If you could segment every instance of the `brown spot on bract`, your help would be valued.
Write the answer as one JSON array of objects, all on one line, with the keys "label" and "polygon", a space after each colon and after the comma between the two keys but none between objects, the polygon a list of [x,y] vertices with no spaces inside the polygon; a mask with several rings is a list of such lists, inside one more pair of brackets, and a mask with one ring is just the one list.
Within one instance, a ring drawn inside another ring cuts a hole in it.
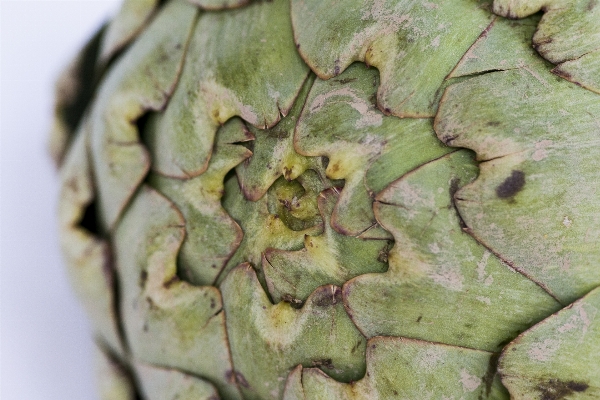
[{"label": "brown spot on bract", "polygon": [[250,385],[242,373],[236,371],[235,374],[236,379],[239,385],[240,385],[245,388],[250,388]]},{"label": "brown spot on bract", "polygon": [[328,307],[336,304],[342,301],[342,293],[340,288],[336,286],[329,286],[327,287],[323,287],[315,293],[315,297],[313,302],[315,306],[320,307]]},{"label": "brown spot on bract", "polygon": [[583,392],[588,389],[589,385],[583,382],[579,382],[571,381],[564,382],[556,379],[550,379],[550,381],[539,384],[538,387],[542,395],[541,400],[559,400],[564,399],[574,393],[578,393]]},{"label": "brown spot on bract", "polygon": [[142,270],[140,274],[139,281],[139,286],[143,288],[148,277],[148,274],[146,270]]},{"label": "brown spot on bract", "polygon": [[504,199],[513,197],[520,191],[521,191],[525,184],[525,174],[521,171],[517,170],[513,170],[510,176],[505,179],[496,189],[496,195],[500,198]]},{"label": "brown spot on bract", "polygon": [[334,369],[334,366],[332,362],[332,359],[322,359],[320,360],[316,360],[312,361],[312,366],[315,367],[323,367],[329,369]]}]

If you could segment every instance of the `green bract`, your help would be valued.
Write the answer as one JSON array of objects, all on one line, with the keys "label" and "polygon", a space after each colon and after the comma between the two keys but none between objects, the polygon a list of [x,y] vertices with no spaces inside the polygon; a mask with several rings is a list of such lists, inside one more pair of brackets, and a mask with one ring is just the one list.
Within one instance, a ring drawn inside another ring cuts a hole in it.
[{"label": "green bract", "polygon": [[61,172],[60,229],[63,250],[73,285],[88,312],[98,348],[98,370],[101,397],[108,400],[161,399],[600,399],[600,3],[595,0],[467,0],[418,2],[405,0],[167,0],[125,0],[119,13],[86,46],[60,79],[51,148]]}]

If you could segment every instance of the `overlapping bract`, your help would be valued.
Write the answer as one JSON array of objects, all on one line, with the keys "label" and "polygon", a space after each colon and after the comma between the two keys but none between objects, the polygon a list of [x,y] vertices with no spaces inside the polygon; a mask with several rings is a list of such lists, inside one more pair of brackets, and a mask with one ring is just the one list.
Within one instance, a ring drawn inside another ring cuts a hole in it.
[{"label": "overlapping bract", "polygon": [[[347,2],[300,0],[248,1],[126,1],[116,18],[94,39],[63,80],[57,107],[54,153],[63,162],[60,218],[62,243],[74,285],[89,312],[98,344],[102,394],[106,399],[161,398],[287,399],[340,398],[508,398],[504,383],[514,398],[595,396],[600,389],[598,364],[589,355],[599,350],[597,330],[600,232],[597,165],[600,104],[597,79],[598,29],[596,2],[563,2],[475,1],[413,3],[401,0],[354,0]],[[93,96],[80,94],[90,75],[98,89]],[[543,8],[545,13],[514,22],[494,15],[525,17]],[[586,40],[575,41],[575,32],[587,33]],[[81,111],[72,108],[81,97]]]}]

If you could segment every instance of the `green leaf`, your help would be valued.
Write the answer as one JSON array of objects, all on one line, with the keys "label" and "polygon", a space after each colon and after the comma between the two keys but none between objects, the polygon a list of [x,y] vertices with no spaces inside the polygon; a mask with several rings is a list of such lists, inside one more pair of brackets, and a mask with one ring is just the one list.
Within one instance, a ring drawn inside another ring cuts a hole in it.
[{"label": "green leaf", "polygon": [[218,127],[232,117],[239,116],[252,125],[262,128],[272,127],[289,111],[309,71],[297,53],[293,43],[288,1],[277,0],[270,2],[259,2],[228,12],[211,12],[203,13],[196,24],[180,82],[164,113],[160,115],[157,129],[147,137],[147,143],[153,156],[153,169],[161,174],[173,177],[185,178],[199,175],[206,170],[213,146],[214,137]]},{"label": "green leaf", "polygon": [[98,388],[98,395],[101,400],[135,400],[135,387],[130,375],[126,369],[117,360],[104,350],[101,346],[97,345],[94,350],[96,377]]},{"label": "green leaf", "polygon": [[600,286],[582,298],[526,331],[504,349],[499,364],[499,370],[504,384],[515,400],[536,398],[553,400],[564,399],[595,399],[600,397],[600,364],[597,359],[600,352]]},{"label": "green leaf", "polygon": [[252,154],[247,148],[234,144],[251,139],[240,119],[230,119],[217,133],[217,142],[207,170],[199,176],[185,180],[163,177],[157,174],[150,174],[149,183],[176,204],[186,220],[186,237],[179,253],[178,268],[182,278],[191,283],[198,285],[212,285],[227,262],[239,246],[243,236],[242,230],[223,208],[220,201],[224,190],[223,180],[229,171]]},{"label": "green leaf", "polygon": [[283,394],[285,379],[292,368],[298,364],[319,367],[337,380],[347,381],[356,380],[364,374],[364,354],[366,341],[349,319],[342,303],[340,288],[332,285],[319,287],[309,297],[302,309],[296,310],[289,303],[283,302],[273,305],[262,288],[253,268],[247,264],[242,264],[231,271],[221,285],[227,322],[228,335],[237,376],[245,399],[279,399]]},{"label": "green leaf", "polygon": [[326,173],[330,179],[345,179],[344,187],[332,215],[331,222],[334,229],[342,234],[364,238],[388,239],[390,234],[377,225],[372,209],[372,196],[403,174],[430,160],[452,151],[436,139],[432,126],[432,121],[428,119],[401,119],[385,115],[379,111],[374,103],[374,97],[379,83],[377,70],[367,69],[362,64],[354,64],[338,77],[327,81],[317,80],[312,87],[296,129],[295,138],[295,148],[299,153],[309,156],[326,156],[329,160]]},{"label": "green leaf", "polygon": [[159,3],[159,0],[123,0],[121,7],[117,14],[112,18],[107,28],[102,40],[100,55],[101,62],[106,63],[120,50],[136,37],[147,25],[151,17],[154,13]]},{"label": "green leaf", "polygon": [[599,94],[600,92],[600,3],[596,0],[573,0],[567,1],[559,0],[537,1],[525,0],[494,0],[494,12],[500,15],[509,17],[513,19],[526,17],[540,11],[545,12],[533,37],[533,44],[538,53],[551,62],[558,65],[553,72],[570,81],[583,86]]},{"label": "green leaf", "polygon": [[453,399],[472,400],[492,399],[496,400],[508,399],[508,394],[495,374],[494,367],[496,356],[492,353],[398,337],[379,337],[368,340],[366,357],[367,369],[365,377],[358,381],[347,384],[338,382],[330,378],[317,369],[312,368],[306,369],[296,368],[288,378],[284,400],[327,400],[331,399],[348,400],[377,399]]},{"label": "green leaf", "polygon": [[[565,305],[600,285],[600,270],[597,265],[600,254],[600,204],[597,200],[600,189],[600,174],[595,166],[600,156],[598,134],[600,123],[600,96],[557,77],[550,72],[550,66],[539,62],[539,57],[524,49],[514,52],[512,46],[527,46],[522,40],[515,40],[531,28],[522,24],[514,26],[514,37],[497,51],[505,51],[507,60],[513,53],[521,59],[519,68],[504,70],[500,64],[491,72],[472,77],[464,77],[462,81],[448,87],[441,102],[434,126],[439,138],[449,145],[474,149],[480,162],[480,175],[474,183],[463,188],[456,194],[456,204],[470,234],[509,264],[538,283]],[[512,22],[498,20],[485,39],[478,42],[474,53],[489,54],[487,47],[503,46],[496,38]],[[472,70],[493,69],[486,63],[480,67],[472,66]]]},{"label": "green leaf", "polygon": [[142,394],[146,400],[175,400],[179,399],[186,400],[214,400],[219,398],[218,394],[214,386],[207,381],[180,371],[169,369],[158,368],[154,366],[142,364],[137,364],[135,368],[140,384]]},{"label": "green leaf", "polygon": [[520,20],[507,20],[503,18],[496,17],[484,32],[471,47],[458,63],[447,78],[456,78],[479,74],[492,71],[516,69],[528,66],[543,67],[549,64],[537,54],[531,45],[532,37],[540,20],[540,16],[536,15],[529,18]]},{"label": "green leaf", "polygon": [[68,152],[61,170],[61,186],[59,206],[60,243],[71,284],[78,298],[81,302],[90,320],[93,331],[100,341],[112,351],[120,355],[124,354],[122,339],[119,330],[118,316],[116,312],[117,303],[114,292],[115,284],[115,271],[111,264],[111,257],[109,243],[81,225],[95,200],[95,193],[93,184],[88,151],[89,131],[89,120],[82,123]]},{"label": "green leaf", "polygon": [[532,281],[503,264],[499,259],[461,230],[460,218],[453,206],[453,194],[461,186],[470,182],[476,177],[477,169],[469,152],[463,150],[452,153],[429,163],[405,175],[379,194],[374,207],[377,218],[381,225],[393,234],[396,243],[388,255],[389,269],[386,273],[361,275],[347,282],[343,288],[345,305],[354,322],[367,338],[381,335],[406,337],[489,351],[497,351],[533,323],[542,319],[559,308],[556,301]]},{"label": "green leaf", "polygon": [[298,51],[316,74],[324,80],[340,74],[354,61],[363,61],[378,68],[382,80],[377,92],[377,102],[381,109],[400,117],[432,117],[436,111],[440,87],[449,72],[491,21],[492,15],[488,10],[490,5],[488,1],[469,0],[417,2],[406,0],[350,0],[344,1],[292,0],[292,18]]},{"label": "green leaf", "polygon": [[138,130],[134,122],[149,110],[158,111],[164,107],[175,86],[182,64],[187,41],[196,13],[195,8],[182,2],[174,1],[167,4],[124,56],[117,61],[98,90],[96,101],[91,112],[91,144],[93,167],[98,193],[99,213],[100,223],[103,230],[112,229],[126,205],[150,168],[150,160],[147,151],[140,142]]},{"label": "green leaf", "polygon": [[210,380],[225,398],[239,399],[240,395],[235,384],[231,379],[231,364],[220,292],[217,288],[210,286],[194,286],[176,278],[176,257],[184,237],[185,221],[173,204],[157,192],[146,185],[142,185],[115,232],[114,240],[115,256],[119,278],[121,298],[121,314],[126,337],[133,357],[142,362],[187,371]]}]

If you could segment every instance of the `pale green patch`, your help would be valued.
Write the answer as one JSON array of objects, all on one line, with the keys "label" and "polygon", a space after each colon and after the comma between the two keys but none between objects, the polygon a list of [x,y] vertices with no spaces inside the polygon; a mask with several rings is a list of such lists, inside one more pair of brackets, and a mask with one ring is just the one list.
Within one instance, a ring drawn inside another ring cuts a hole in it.
[{"label": "pale green patch", "polygon": [[182,180],[164,177],[152,173],[149,178],[149,183],[176,204],[186,220],[186,237],[179,253],[178,266],[180,277],[196,285],[212,285],[227,262],[239,245],[243,236],[242,230],[223,208],[220,201],[224,190],[223,180],[229,171],[253,153],[243,146],[232,144],[252,139],[240,119],[230,119],[218,132],[215,147],[207,170],[198,177]]},{"label": "pale green patch", "polygon": [[320,287],[311,294],[302,308],[296,311],[289,303],[283,302],[273,305],[262,288],[254,270],[249,264],[243,264],[231,271],[221,285],[232,356],[239,382],[245,399],[280,399],[283,393],[286,378],[292,368],[299,364],[319,367],[335,379],[343,381],[357,380],[365,373],[364,355],[366,341],[349,319],[342,303],[340,288],[332,285]]},{"label": "pale green patch", "polygon": [[120,306],[123,326],[132,356],[139,361],[189,372],[210,380],[225,398],[240,399],[240,394],[231,376],[232,369],[225,328],[225,319],[219,290],[211,286],[198,287],[179,280],[176,275],[176,258],[185,233],[185,220],[173,204],[157,192],[146,185],[142,185],[117,228],[114,237],[115,260],[119,277]]},{"label": "pale green patch", "polygon": [[374,208],[379,223],[393,234],[396,243],[388,255],[389,267],[386,273],[361,275],[347,282],[343,287],[344,299],[348,312],[359,329],[368,338],[381,335],[406,337],[489,351],[497,351],[521,332],[559,308],[559,304],[532,281],[504,265],[499,259],[461,230],[460,218],[453,206],[453,193],[461,186],[475,180],[477,169],[468,151],[458,151],[424,165],[397,180],[377,196]]},{"label": "pale green patch", "polygon": [[[493,72],[469,78],[450,86],[444,94],[434,125],[439,138],[449,145],[473,149],[481,162],[479,179],[457,192],[456,205],[471,234],[512,266],[537,282],[564,304],[571,302],[600,284],[600,269],[596,267],[600,254],[600,205],[597,200],[600,189],[600,172],[594,166],[600,156],[598,131],[600,127],[600,96],[553,75],[548,65],[539,62],[539,57],[526,49],[526,43],[518,39],[532,28],[527,24],[516,24],[513,39],[503,44],[496,39],[495,30],[506,31],[507,21],[498,20],[487,36],[490,41],[480,40],[472,53],[488,54],[492,52],[488,47],[495,47],[509,58],[512,53],[521,58],[518,68]],[[493,70],[486,61],[482,66],[472,65],[471,71]],[[513,47],[519,43],[522,49],[516,52]],[[497,70],[505,69],[499,64]]]},{"label": "pale green patch", "polygon": [[403,174],[424,163],[451,151],[436,138],[432,126],[432,121],[428,119],[401,119],[391,116],[386,116],[377,109],[374,98],[379,82],[377,71],[356,63],[338,77],[327,81],[316,80],[309,94],[295,133],[295,148],[299,153],[309,156],[325,156],[330,159],[325,173],[331,179],[345,179],[344,187],[332,215],[331,223],[335,230],[343,234],[365,238],[390,238],[389,233],[384,231],[376,223],[372,208],[372,196]]},{"label": "pale green patch", "polygon": [[219,399],[218,393],[213,385],[209,382],[203,379],[175,370],[159,368],[150,365],[140,364],[136,364],[135,369],[142,395],[148,400],[212,400]]},{"label": "pale green patch", "polygon": [[251,143],[253,156],[235,169],[245,198],[255,201],[261,198],[278,178],[283,175],[289,181],[296,179],[308,169],[320,170],[322,165],[322,159],[317,157],[305,157],[295,152],[293,140],[295,128],[300,114],[304,106],[308,92],[312,86],[315,75],[308,77],[290,112],[278,123],[272,128],[264,130],[252,126],[248,127],[256,139]]},{"label": "pale green patch", "polygon": [[297,53],[293,43],[288,1],[276,0],[271,2],[259,2],[228,12],[208,12],[201,15],[196,24],[180,82],[164,113],[157,116],[157,129],[147,137],[146,142],[155,155],[152,168],[160,174],[182,178],[197,176],[206,170],[213,146],[214,137],[218,127],[232,117],[238,116],[253,125],[262,128],[272,127],[289,111],[309,71]]},{"label": "pale green patch", "polygon": [[598,360],[600,352],[600,288],[596,288],[584,297],[526,331],[504,349],[499,364],[499,370],[502,380],[514,399],[596,399],[600,397],[600,364]]},{"label": "pale green patch", "polygon": [[346,1],[292,0],[292,18],[296,43],[300,46],[298,50],[313,71],[324,80],[340,74],[354,61],[361,61],[374,66],[380,71],[381,83],[377,91],[378,104],[381,109],[400,117],[433,117],[440,94],[439,89],[447,75],[490,22],[492,18],[489,1],[470,0],[417,2],[406,0],[350,0]]},{"label": "pale green patch", "polygon": [[494,371],[495,355],[492,353],[397,337],[378,337],[368,340],[366,357],[367,369],[365,377],[358,381],[347,384],[338,382],[330,378],[318,369],[311,368],[307,369],[296,368],[288,378],[284,400],[361,400],[365,399],[382,400],[397,398],[431,400],[437,399],[476,400],[489,399],[497,400],[510,398]]},{"label": "pale green patch", "polygon": [[99,400],[135,400],[135,386],[130,375],[121,364],[101,348],[101,346],[96,346],[94,350],[95,371]]},{"label": "pale green patch", "polygon": [[[111,20],[102,39],[100,54],[100,61],[104,63],[108,62],[115,54],[135,38],[140,31],[144,29],[158,6],[159,0],[124,0],[117,14]],[[194,13],[190,9],[189,13]]]},{"label": "pale green patch", "polygon": [[328,189],[318,196],[319,211],[323,220],[324,232],[318,236],[304,236],[304,248],[298,251],[287,251],[268,248],[264,254],[262,265],[269,291],[273,299],[276,303],[282,300],[289,301],[296,304],[301,304],[317,287],[327,284],[342,285],[348,280],[358,275],[370,272],[384,272],[387,268],[386,258],[388,242],[380,240],[365,240],[339,234],[330,227],[330,216],[339,195],[336,189]]},{"label": "pale green patch", "polygon": [[89,126],[88,121],[84,121],[77,133],[61,169],[61,187],[58,213],[59,221],[60,244],[72,287],[90,319],[92,329],[99,340],[113,352],[123,355],[124,351],[118,325],[118,317],[116,313],[116,302],[114,294],[115,272],[110,263],[111,259],[108,243],[80,225],[83,219],[87,208],[94,202],[95,194],[92,179],[88,154]]},{"label": "pale green patch", "polygon": [[182,65],[187,42],[196,14],[195,8],[183,2],[174,1],[166,5],[149,26],[134,43],[126,54],[116,62],[99,89],[96,101],[91,111],[91,150],[96,183],[98,191],[99,222],[103,230],[112,229],[129,200],[150,168],[150,160],[147,151],[140,142],[139,133],[135,123],[144,113],[150,110],[158,111],[164,107],[173,91]]},{"label": "pale green patch", "polygon": [[554,73],[600,94],[600,28],[600,3],[596,0],[535,0],[494,0],[494,13],[512,18],[523,18],[540,11],[545,12],[533,37],[533,44],[538,52],[547,60],[558,65]]}]

